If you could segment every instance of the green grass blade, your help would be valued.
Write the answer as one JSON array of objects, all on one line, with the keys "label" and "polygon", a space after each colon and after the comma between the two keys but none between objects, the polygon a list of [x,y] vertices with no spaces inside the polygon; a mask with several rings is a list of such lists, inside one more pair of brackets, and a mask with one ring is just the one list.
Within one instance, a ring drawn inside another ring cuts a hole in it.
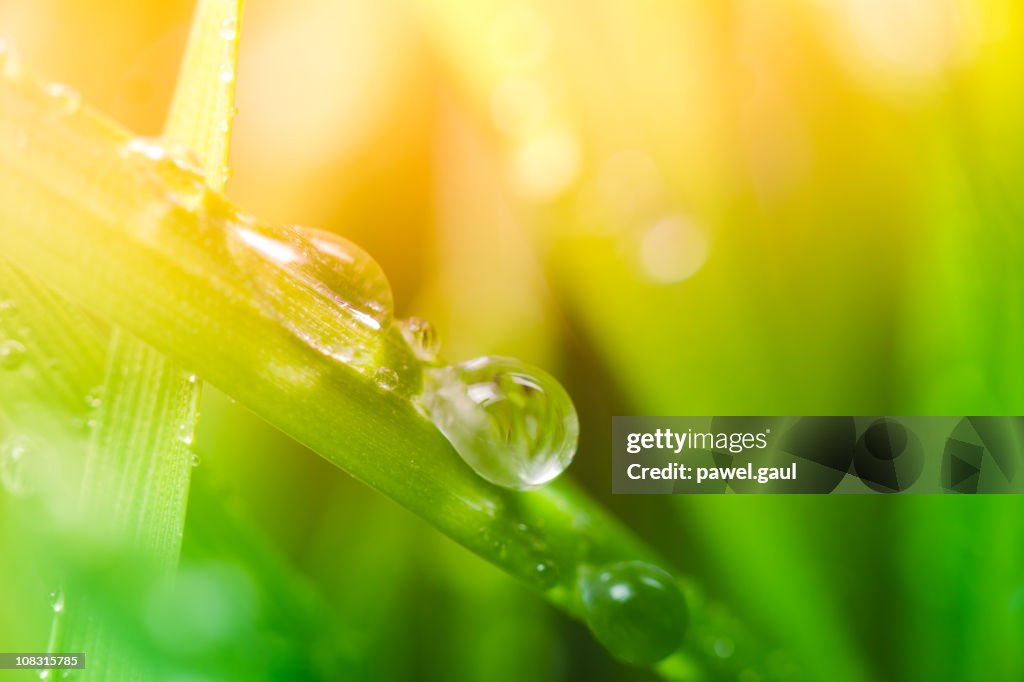
[{"label": "green grass blade", "polygon": [[[164,355],[117,326],[111,335],[94,436],[90,443],[82,486],[82,503],[88,517],[101,521],[106,531],[146,557],[156,579],[176,570],[185,520],[192,463],[191,445],[196,426],[201,388],[197,377],[180,369]],[[184,146],[195,153],[212,186],[221,190],[225,180],[236,65],[240,2],[202,0],[198,5],[164,136],[167,144]],[[130,660],[101,620],[88,615],[69,621],[69,637],[81,641],[103,665],[89,669],[89,679],[136,679],[143,675],[139,662]],[[91,611],[87,595],[80,611]]]},{"label": "green grass blade", "polygon": [[[200,386],[196,377],[174,366],[164,356],[117,327],[110,342],[96,437],[92,440],[83,489],[86,504],[105,505],[118,516],[123,530],[169,570],[175,565],[180,548],[181,529],[184,525],[191,457],[190,447],[195,429]],[[223,188],[232,113],[240,3],[220,0],[202,0],[198,6],[164,136],[168,144],[185,146],[196,154],[214,189]]]},{"label": "green grass blade", "polygon": [[226,180],[231,126],[234,114],[234,97],[237,66],[238,37],[243,3],[238,0],[199,0],[193,20],[191,33],[163,135],[165,142],[182,145],[195,153],[211,188],[221,192]]}]

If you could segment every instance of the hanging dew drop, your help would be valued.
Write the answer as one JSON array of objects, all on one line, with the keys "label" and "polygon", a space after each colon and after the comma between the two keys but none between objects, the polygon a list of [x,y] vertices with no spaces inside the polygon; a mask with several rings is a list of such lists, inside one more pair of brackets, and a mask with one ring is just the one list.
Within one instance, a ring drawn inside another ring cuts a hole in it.
[{"label": "hanging dew drop", "polygon": [[628,561],[601,566],[581,568],[579,576],[579,593],[586,621],[593,634],[615,657],[630,663],[641,665],[654,663],[666,657],[681,646],[688,622],[688,610],[685,598],[668,572],[654,565],[638,561]]},{"label": "hanging dew drop", "polygon": [[0,343],[0,368],[11,370],[17,369],[22,363],[24,359],[26,350],[24,345],[19,341],[15,339],[8,339]]},{"label": "hanging dew drop", "polygon": [[428,321],[415,317],[411,317],[399,323],[403,338],[412,350],[416,358],[424,362],[431,362],[436,361],[440,348],[440,339],[435,329]]},{"label": "hanging dew drop", "polygon": [[198,454],[192,453],[190,462],[192,467],[194,468],[199,466],[201,462],[201,459]]},{"label": "hanging dew drop", "polygon": [[523,489],[541,485],[560,475],[571,462],[576,450],[579,428],[576,412],[571,400],[561,385],[547,373],[516,360],[502,357],[483,357],[457,365],[427,370],[424,374],[424,392],[416,399],[424,412],[449,440],[463,459],[482,477],[500,486]]},{"label": "hanging dew drop", "polygon": [[294,335],[320,352],[366,372],[392,320],[393,300],[390,285],[379,265],[360,247],[334,233],[306,227],[272,227],[250,220],[237,223],[230,235],[231,250],[250,275],[265,304]]}]

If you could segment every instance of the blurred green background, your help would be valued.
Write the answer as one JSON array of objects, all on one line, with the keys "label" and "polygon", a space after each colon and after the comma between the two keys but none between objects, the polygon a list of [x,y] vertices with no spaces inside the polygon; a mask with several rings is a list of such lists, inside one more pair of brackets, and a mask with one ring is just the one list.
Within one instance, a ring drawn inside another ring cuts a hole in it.
[{"label": "blurred green background", "polygon": [[[373,253],[391,279],[398,315],[418,315],[437,325],[449,360],[492,354],[514,355],[550,370],[574,396],[583,431],[572,476],[741,618],[812,680],[1024,680],[1024,501],[1008,497],[611,497],[610,416],[618,414],[1024,414],[1024,126],[1024,7],[1011,0],[852,0],[581,2],[250,0],[243,20],[229,198],[263,218],[336,230]],[[110,603],[125,640],[183,680],[230,679],[644,680],[654,675],[616,664],[580,625],[383,497],[260,422],[211,386],[204,391],[180,580],[142,605]],[[142,134],[160,132],[193,9],[189,2],[0,1],[0,33],[35,69],[80,90],[83,98]],[[0,494],[0,650],[45,650],[52,617],[48,595],[61,580],[46,568],[52,543],[35,535],[33,496]],[[107,576],[100,560],[79,572],[112,596],[134,570]]]}]

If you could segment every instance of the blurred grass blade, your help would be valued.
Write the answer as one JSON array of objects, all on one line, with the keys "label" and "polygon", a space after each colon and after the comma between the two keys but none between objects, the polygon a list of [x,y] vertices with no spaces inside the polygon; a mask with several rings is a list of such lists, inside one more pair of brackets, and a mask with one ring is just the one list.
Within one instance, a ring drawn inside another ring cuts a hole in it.
[{"label": "blurred grass blade", "polygon": [[[146,557],[155,580],[176,570],[185,520],[192,460],[191,446],[198,417],[200,386],[197,377],[180,369],[164,355],[117,326],[111,336],[104,382],[96,399],[99,407],[82,483],[82,503],[87,517],[101,520],[106,531]],[[165,144],[184,147],[197,156],[210,184],[219,191],[224,186],[233,103],[240,1],[200,0],[165,130]],[[123,661],[125,648],[118,646],[100,619],[92,618],[86,595],[80,605],[84,617],[69,621],[69,635],[104,664],[90,669],[88,679],[135,679],[142,675],[137,662]]]},{"label": "blurred grass blade", "polygon": [[[83,492],[95,504],[119,503],[108,508],[133,524],[135,529],[123,528],[169,569],[176,564],[185,517],[191,453],[200,389],[198,379],[176,367],[159,353],[119,328],[112,335],[104,384],[100,393],[97,432],[90,450]],[[223,189],[232,111],[240,3],[220,0],[203,0],[199,3],[165,132],[166,143],[185,147],[196,154],[213,189]],[[147,525],[143,519],[161,519],[161,527]],[[126,485],[128,476],[138,476],[136,485]]]},{"label": "blurred grass blade", "polygon": [[210,187],[221,192],[227,179],[230,132],[235,109],[234,98],[237,65],[238,37],[243,3],[239,0],[199,0],[188,44],[163,135],[165,141],[171,145],[180,144],[196,154]]}]

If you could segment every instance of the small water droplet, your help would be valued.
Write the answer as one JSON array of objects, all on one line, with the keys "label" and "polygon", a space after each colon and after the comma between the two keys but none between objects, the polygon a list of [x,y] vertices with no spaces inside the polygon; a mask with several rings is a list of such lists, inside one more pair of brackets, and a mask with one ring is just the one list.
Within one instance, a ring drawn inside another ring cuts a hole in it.
[{"label": "small water droplet", "polygon": [[66,85],[61,83],[54,82],[47,85],[45,91],[54,103],[55,107],[54,111],[60,116],[69,116],[77,112],[81,106],[81,98],[78,92]]},{"label": "small water droplet", "polygon": [[189,447],[193,442],[194,437],[191,425],[187,424],[181,424],[179,427],[179,441]]},{"label": "small water droplet", "polygon": [[49,597],[51,609],[56,613],[63,613],[65,606],[65,600],[63,591],[59,589],[50,593]]},{"label": "small water droplet", "polygon": [[91,408],[98,408],[102,403],[103,387],[100,386],[95,387],[86,394],[85,399],[86,405]]},{"label": "small water droplet", "polygon": [[542,589],[549,589],[558,583],[559,573],[555,564],[550,561],[545,560],[536,564],[535,571],[539,582]]},{"label": "small water droplet", "polygon": [[226,40],[232,40],[237,37],[238,27],[238,23],[236,17],[233,16],[229,16],[222,21],[219,32],[221,37]]},{"label": "small water droplet", "polygon": [[682,644],[688,621],[688,608],[684,597],[670,573],[658,567],[641,561],[627,561],[598,567],[581,567],[579,581],[580,597],[587,623],[596,638],[616,657],[627,662],[641,665],[654,663],[668,656]]},{"label": "small water droplet", "polygon": [[428,370],[424,374],[424,392],[416,398],[420,407],[449,440],[463,459],[482,477],[498,485],[513,488],[529,488],[544,484],[558,476],[571,462],[576,450],[579,428],[576,412],[572,402],[562,386],[547,373],[514,359],[499,357],[482,357],[458,365]]},{"label": "small water droplet", "polygon": [[393,302],[390,286],[381,268],[363,249],[336,234],[307,227],[272,227],[249,221],[236,225],[230,236],[232,252],[246,267],[265,303],[289,330],[306,343],[327,355],[361,370],[368,370],[373,356],[392,320]]},{"label": "small water droplet", "polygon": [[0,367],[10,370],[17,369],[23,362],[26,350],[24,345],[19,341],[15,339],[8,339],[0,343]]},{"label": "small water droplet", "polygon": [[235,79],[235,69],[232,63],[226,62],[220,68],[219,73],[219,77],[222,83],[228,84],[233,82]]},{"label": "small water droplet", "polygon": [[172,202],[190,211],[197,210],[209,191],[204,177],[201,165],[193,152],[182,145],[164,145],[160,140],[140,137],[135,137],[122,146],[121,153],[123,157],[140,165],[142,169],[161,189]]},{"label": "small water droplet", "polygon": [[418,359],[425,362],[431,362],[437,359],[440,348],[440,340],[435,328],[428,322],[415,316],[400,322],[400,329],[404,339]]},{"label": "small water droplet", "polygon": [[20,436],[14,436],[5,440],[0,446],[0,481],[11,495],[23,495],[27,493],[26,460],[29,449],[27,440]]},{"label": "small water droplet", "polygon": [[197,383],[197,375],[193,374],[191,374],[187,377],[187,381],[191,384],[193,384]]},{"label": "small water droplet", "polygon": [[201,459],[199,455],[194,452],[191,457],[191,466],[194,468],[199,466],[201,462]]},{"label": "small water droplet", "polygon": [[399,377],[395,371],[386,367],[381,367],[374,371],[373,376],[375,383],[382,389],[388,391],[392,390],[399,384]]}]

